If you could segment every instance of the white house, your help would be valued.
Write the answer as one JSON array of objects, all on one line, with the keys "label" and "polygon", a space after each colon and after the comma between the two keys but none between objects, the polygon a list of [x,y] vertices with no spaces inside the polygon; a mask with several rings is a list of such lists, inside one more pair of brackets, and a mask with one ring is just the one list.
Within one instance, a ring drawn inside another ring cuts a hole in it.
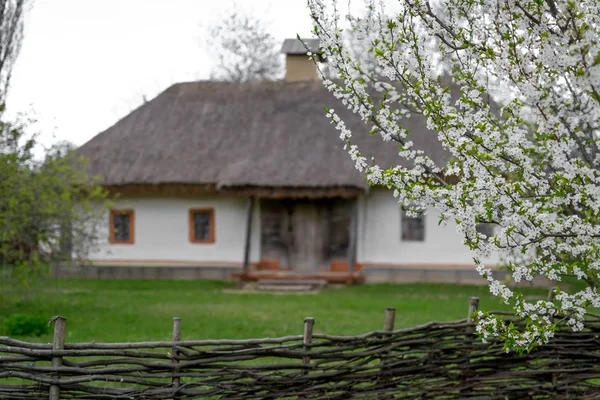
[{"label": "white house", "polygon": [[[287,75],[283,81],[237,83],[215,82],[193,82],[174,85],[83,145],[78,151],[89,159],[89,173],[103,177],[105,186],[120,196],[106,218],[106,240],[90,257],[89,275],[104,277],[138,277],[226,278],[236,273],[251,279],[268,274],[336,277],[343,280],[361,277],[369,281],[406,281],[423,280],[480,281],[473,267],[471,254],[452,225],[438,226],[438,216],[434,211],[418,218],[406,218],[389,190],[368,187],[362,174],[356,170],[323,110],[325,106],[342,108],[317,79],[313,62],[306,58],[304,48],[297,40],[287,39],[282,49],[287,55]],[[375,156],[380,165],[395,165],[398,161],[395,145],[368,135],[368,128],[350,111],[341,111],[348,127],[353,130],[355,141],[367,157]],[[427,130],[423,121],[413,120],[414,145],[442,162],[448,157],[437,141],[436,134]]]}]

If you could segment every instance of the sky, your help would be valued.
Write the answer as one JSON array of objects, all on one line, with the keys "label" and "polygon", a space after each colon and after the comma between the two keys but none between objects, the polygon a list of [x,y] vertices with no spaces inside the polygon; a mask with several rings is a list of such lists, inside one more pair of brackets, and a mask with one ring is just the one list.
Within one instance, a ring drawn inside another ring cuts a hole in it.
[{"label": "sky", "polygon": [[38,121],[34,126],[41,143],[47,146],[63,139],[81,145],[114,123],[141,104],[144,96],[151,99],[174,83],[208,78],[212,66],[210,57],[202,44],[203,26],[220,19],[233,9],[257,14],[269,24],[275,37],[281,41],[299,34],[303,37],[310,37],[311,23],[305,0],[35,0],[25,19],[25,36],[20,54],[14,67],[11,85],[7,100],[9,111],[27,113]]}]

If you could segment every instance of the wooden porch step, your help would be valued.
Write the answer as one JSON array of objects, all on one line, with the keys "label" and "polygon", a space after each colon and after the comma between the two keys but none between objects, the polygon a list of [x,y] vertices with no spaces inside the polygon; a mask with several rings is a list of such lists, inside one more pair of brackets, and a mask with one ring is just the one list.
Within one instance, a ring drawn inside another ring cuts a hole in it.
[{"label": "wooden porch step", "polygon": [[297,292],[307,292],[315,289],[310,285],[289,285],[279,284],[275,285],[269,284],[263,284],[259,283],[257,286],[257,290],[270,291],[274,291]]},{"label": "wooden porch step", "polygon": [[327,281],[323,279],[305,279],[289,278],[287,279],[259,279],[257,284],[272,285],[289,285],[293,286],[304,285],[312,286],[321,288],[327,285]]},{"label": "wooden porch step", "polygon": [[257,284],[257,288],[260,290],[270,290],[293,291],[308,291],[317,289],[321,289],[327,285],[327,281],[325,280],[294,279],[291,277],[287,279],[258,279]]},{"label": "wooden porch step", "polygon": [[245,272],[232,274],[232,278],[244,281],[253,281],[257,282],[272,281],[281,281],[282,283],[297,282],[302,282],[302,284],[310,283],[315,281],[329,283],[355,284],[364,282],[364,277],[357,273],[324,272],[320,272],[308,274],[302,274],[289,271],[247,271]]}]

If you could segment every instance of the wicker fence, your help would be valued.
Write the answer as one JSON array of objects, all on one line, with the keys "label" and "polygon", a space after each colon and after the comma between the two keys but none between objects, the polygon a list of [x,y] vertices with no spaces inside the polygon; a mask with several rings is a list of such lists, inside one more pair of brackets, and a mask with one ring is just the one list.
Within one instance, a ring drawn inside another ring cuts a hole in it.
[{"label": "wicker fence", "polygon": [[[445,323],[434,322],[406,329],[394,330],[394,309],[386,309],[384,330],[357,336],[333,336],[313,333],[314,319],[306,318],[303,335],[262,339],[181,341],[181,319],[174,318],[172,342],[111,343],[65,343],[66,319],[55,317],[55,335],[53,344],[34,344],[0,336],[0,399],[230,399],[347,399],[354,398],[377,399],[578,399],[600,399],[600,316],[591,315],[584,331],[576,333],[561,327],[551,343],[528,354],[504,353],[499,343],[484,344],[473,335],[473,324],[470,319]],[[475,310],[478,299],[472,298],[469,311]]]}]

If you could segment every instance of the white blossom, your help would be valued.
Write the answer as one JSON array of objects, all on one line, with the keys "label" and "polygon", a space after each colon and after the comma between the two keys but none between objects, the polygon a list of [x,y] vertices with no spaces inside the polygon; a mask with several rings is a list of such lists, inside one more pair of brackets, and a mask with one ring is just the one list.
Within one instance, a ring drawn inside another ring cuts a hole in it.
[{"label": "white blossom", "polygon": [[[509,329],[494,317],[479,315],[477,329],[485,341],[500,336],[508,348],[528,349],[552,338],[556,313],[568,316],[565,322],[575,330],[582,329],[587,307],[600,307],[599,279],[600,258],[600,1],[544,2],[528,0],[441,0],[434,5],[425,0],[400,0],[400,12],[388,14],[380,1],[365,0],[366,14],[359,18],[349,15],[342,18],[334,0],[308,0],[310,12],[329,65],[336,71],[340,79],[323,79],[324,84],[346,108],[359,115],[365,121],[365,132],[351,132],[333,109],[327,113],[355,164],[373,185],[388,187],[401,205],[413,212],[436,208],[444,221],[455,221],[466,246],[474,252],[475,269],[487,280],[491,292],[513,307],[516,313],[529,321],[526,330]],[[520,292],[499,281],[484,260],[494,253],[501,257],[514,282],[548,279],[559,283],[569,275],[586,283],[586,289],[574,291],[557,290],[554,302],[526,302]],[[369,131],[379,134],[371,140],[393,141],[398,148],[398,165],[387,169],[370,162],[372,155],[362,154],[352,139]],[[343,28],[357,32],[378,70],[366,68],[346,47],[341,32]],[[413,144],[413,135],[432,135],[451,158],[443,164]],[[423,118],[430,132],[410,132],[405,125],[410,118]],[[495,225],[494,235],[487,239],[475,228],[480,221]]]}]

